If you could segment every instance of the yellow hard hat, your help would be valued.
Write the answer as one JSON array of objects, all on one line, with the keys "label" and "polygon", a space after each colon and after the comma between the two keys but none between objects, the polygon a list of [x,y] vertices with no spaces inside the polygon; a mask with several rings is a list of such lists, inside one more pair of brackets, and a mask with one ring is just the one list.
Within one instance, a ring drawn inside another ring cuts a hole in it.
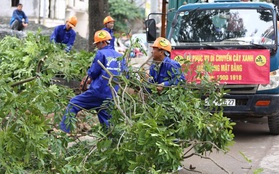
[{"label": "yellow hard hat", "polygon": [[100,31],[96,31],[94,37],[94,44],[99,43],[97,42],[105,41],[113,39],[112,38],[110,34],[110,33],[105,30],[98,30]]},{"label": "yellow hard hat", "polygon": [[171,44],[167,39],[162,37],[158,37],[155,41],[151,47],[153,47],[165,50],[166,51],[171,52]]},{"label": "yellow hard hat", "polygon": [[73,28],[76,26],[77,22],[77,17],[76,16],[72,16],[68,18],[67,23]]},{"label": "yellow hard hat", "polygon": [[108,16],[104,18],[103,23],[105,25],[107,23],[116,21],[110,16]]}]

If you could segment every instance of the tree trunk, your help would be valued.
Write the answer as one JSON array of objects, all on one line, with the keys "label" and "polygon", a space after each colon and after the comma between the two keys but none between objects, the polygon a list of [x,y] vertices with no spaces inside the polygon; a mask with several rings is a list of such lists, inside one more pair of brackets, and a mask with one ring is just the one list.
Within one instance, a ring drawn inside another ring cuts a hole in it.
[{"label": "tree trunk", "polygon": [[103,20],[108,14],[108,10],[109,6],[108,4],[108,0],[89,0],[89,10],[88,8],[89,14],[89,30],[88,47],[88,51],[92,51],[94,50],[93,45],[94,34],[95,32],[104,28],[103,21]]}]

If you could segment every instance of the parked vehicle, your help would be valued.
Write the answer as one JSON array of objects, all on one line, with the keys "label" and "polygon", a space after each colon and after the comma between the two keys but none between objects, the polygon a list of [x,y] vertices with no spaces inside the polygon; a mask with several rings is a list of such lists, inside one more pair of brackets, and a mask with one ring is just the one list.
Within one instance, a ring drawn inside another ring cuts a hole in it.
[{"label": "parked vehicle", "polygon": [[115,41],[115,45],[114,43],[115,47],[115,50],[120,53],[123,54],[124,54],[127,49],[127,48],[123,42],[120,38],[116,38]]},{"label": "parked vehicle", "polygon": [[[172,19],[167,19],[172,22],[167,24],[169,27],[167,35],[172,44],[173,49],[171,54],[174,59],[178,56],[182,57],[191,61],[195,64],[200,65],[206,60],[212,62],[214,69],[212,76],[220,80],[220,84],[226,89],[231,90],[224,98],[224,115],[231,117],[243,116],[260,117],[268,116],[268,125],[271,134],[279,135],[279,63],[277,18],[278,12],[274,4],[263,2],[219,2],[217,3],[194,3],[180,6]],[[152,25],[146,25],[148,40],[150,42],[154,40],[154,33],[156,33],[156,28]],[[149,19],[145,24],[152,24],[154,19]],[[188,81],[195,80],[191,76],[187,76]],[[177,8],[170,5],[169,3],[169,8]],[[192,74],[196,69],[191,69]]]},{"label": "parked vehicle", "polygon": [[124,42],[124,43],[128,48],[131,44],[131,40],[133,44],[135,42],[138,40],[139,45],[140,43],[141,49],[144,49],[142,50],[147,51],[147,43],[148,45],[146,38],[146,34],[144,33],[136,33],[132,35],[130,39]]}]

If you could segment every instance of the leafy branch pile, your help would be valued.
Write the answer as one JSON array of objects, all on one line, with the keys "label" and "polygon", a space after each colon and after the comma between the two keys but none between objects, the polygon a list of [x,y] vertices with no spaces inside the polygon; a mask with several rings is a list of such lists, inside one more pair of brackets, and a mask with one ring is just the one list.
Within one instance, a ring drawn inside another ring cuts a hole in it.
[{"label": "leafy branch pile", "polygon": [[[85,134],[91,139],[83,142],[79,135],[83,133],[76,128],[71,137],[60,131],[49,131],[56,127],[61,118],[70,97],[74,96],[73,90],[67,87],[54,84],[52,79],[58,74],[62,74],[67,80],[80,79],[85,75],[95,53],[79,52],[73,52],[67,55],[59,45],[50,44],[48,38],[38,34],[28,34],[27,38],[22,39],[7,37],[0,41],[0,85],[0,119],[1,123],[0,132],[0,173],[116,173],[168,173],[176,171],[181,161],[195,155],[202,155],[214,149],[221,150],[226,150],[233,139],[232,128],[233,124],[219,112],[211,113],[212,107],[206,107],[202,98],[206,96],[213,100],[221,98],[219,91],[217,94],[218,86],[205,78],[200,85],[190,84],[167,88],[160,95],[156,93],[155,86],[148,83],[143,70],[134,70],[130,66],[129,79],[125,76],[113,77],[118,82],[112,81],[111,85],[118,83],[121,88],[114,100],[108,102],[112,117],[111,121],[112,125],[108,130],[92,120],[95,116],[90,112],[83,113],[83,121],[79,118],[73,120],[90,124],[91,130]],[[11,87],[13,83],[35,76],[35,80]],[[44,65],[37,71],[38,64],[44,57]],[[148,95],[146,88],[150,89],[155,92]],[[48,114],[54,114],[54,119],[48,119]]]}]

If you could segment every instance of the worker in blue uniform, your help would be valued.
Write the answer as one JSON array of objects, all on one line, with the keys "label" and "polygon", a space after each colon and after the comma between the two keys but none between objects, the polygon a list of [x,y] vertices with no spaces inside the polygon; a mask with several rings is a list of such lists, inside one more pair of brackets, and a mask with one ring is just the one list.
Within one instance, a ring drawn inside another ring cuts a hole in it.
[{"label": "worker in blue uniform", "polygon": [[29,22],[28,18],[22,9],[23,7],[23,6],[20,2],[17,6],[17,9],[14,10],[10,21],[10,25],[12,30],[15,30],[22,31],[27,27]]},{"label": "worker in blue uniform", "polygon": [[[127,68],[125,58],[119,53],[114,50],[109,46],[109,41],[111,40],[111,36],[106,30],[100,30],[95,33],[94,38],[94,43],[98,49],[92,64],[87,73],[92,80],[90,84],[89,89],[83,93],[80,94],[71,99],[66,111],[66,113],[63,117],[60,123],[60,129],[65,132],[69,133],[71,129],[69,125],[66,122],[67,117],[72,117],[76,115],[82,108],[89,109],[95,108],[98,113],[98,118],[100,123],[104,125],[108,126],[110,125],[109,120],[111,117],[105,109],[101,109],[99,108],[103,103],[106,100],[112,99],[112,91],[108,83],[108,79],[104,78],[105,77],[109,78],[109,74],[101,67],[98,61],[102,63],[106,69],[110,71],[113,75],[119,75]],[[120,86],[116,85],[114,87],[114,91],[117,92]]]},{"label": "worker in blue uniform", "polygon": [[106,26],[102,29],[108,31],[110,34],[112,38],[109,45],[113,48],[111,49],[115,49],[114,43],[115,43],[114,31],[113,30],[115,20],[110,16],[108,16],[104,18],[103,23],[103,24]]},{"label": "worker in blue uniform", "polygon": [[50,37],[50,41],[52,42],[64,44],[66,45],[65,51],[68,52],[71,50],[74,44],[76,36],[76,32],[72,29],[77,25],[77,18],[74,16],[72,16],[67,20],[65,25],[60,25],[56,27],[55,28],[53,32]]},{"label": "worker in blue uniform", "polygon": [[158,37],[155,41],[153,45],[150,47],[153,47],[152,56],[153,54],[153,62],[150,68],[149,75],[149,82],[156,84],[158,93],[161,93],[164,87],[167,86],[178,85],[181,81],[181,83],[185,82],[185,77],[180,64],[174,60],[173,61],[170,57],[171,50],[171,46],[170,42],[166,39],[162,37]]}]

